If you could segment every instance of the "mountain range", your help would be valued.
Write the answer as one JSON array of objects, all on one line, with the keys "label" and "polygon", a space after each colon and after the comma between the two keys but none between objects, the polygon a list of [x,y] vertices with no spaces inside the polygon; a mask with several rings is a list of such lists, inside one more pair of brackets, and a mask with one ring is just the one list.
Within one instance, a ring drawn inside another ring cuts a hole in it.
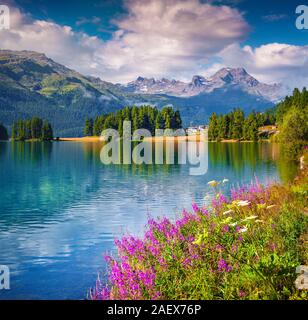
[{"label": "mountain range", "polygon": [[272,106],[283,97],[281,84],[270,85],[262,83],[250,75],[242,68],[224,68],[208,78],[198,75],[193,76],[192,81],[187,83],[177,80],[146,78],[140,76],[134,81],[127,84],[115,84],[90,76],[85,76],[58,63],[40,53],[29,51],[20,51],[0,50],[0,123],[10,127],[13,121],[22,118],[28,118],[35,115],[49,120],[53,126],[56,135],[63,136],[81,136],[86,117],[94,117],[99,114],[116,111],[127,105],[138,105],[147,104],[154,105],[160,108],[166,105],[170,105],[180,110],[184,125],[205,123],[212,112],[225,113],[236,107],[240,107],[246,112],[253,110],[262,111]]},{"label": "mountain range", "polygon": [[244,68],[223,68],[217,72],[212,76],[208,78],[198,75],[193,76],[191,82],[187,83],[180,81],[163,78],[160,80],[156,80],[153,78],[148,78],[138,77],[136,81],[131,82],[126,85],[121,85],[118,87],[127,92],[150,94],[164,94],[177,97],[191,97],[203,94],[209,94],[218,89],[229,89],[238,88],[252,95],[267,99],[270,101],[275,102],[281,98],[281,85],[276,84],[272,85],[263,84],[247,73]]}]

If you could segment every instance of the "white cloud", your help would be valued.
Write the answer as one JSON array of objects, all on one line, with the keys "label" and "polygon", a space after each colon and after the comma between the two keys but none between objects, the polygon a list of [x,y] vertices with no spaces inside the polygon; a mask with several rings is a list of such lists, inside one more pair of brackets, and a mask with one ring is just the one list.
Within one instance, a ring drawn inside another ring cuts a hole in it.
[{"label": "white cloud", "polygon": [[246,36],[249,28],[239,11],[226,6],[215,6],[201,3],[197,0],[126,0],[127,14],[120,19],[113,21],[118,30],[113,34],[113,38],[106,42],[96,37],[91,37],[83,33],[77,33],[67,26],[61,26],[56,23],[38,20],[32,20],[16,9],[12,10],[12,29],[1,33],[1,47],[16,50],[32,50],[43,52],[48,56],[57,61],[84,73],[99,76],[107,80],[125,82],[133,79],[139,75],[160,77],[165,76],[171,76],[179,78],[190,78],[193,73],[197,72],[210,56],[217,53],[226,46],[242,39]]},{"label": "white cloud", "polygon": [[21,13],[18,9],[11,8],[11,26],[10,30],[2,30],[0,34],[1,38],[1,48],[15,50],[31,50],[44,53],[49,57],[60,63],[84,73],[88,74],[92,71],[96,71],[93,59],[94,53],[104,43],[96,37],[91,37],[83,33],[75,33],[70,26],[61,26],[55,23],[42,20],[33,20],[26,15]]},{"label": "white cloud", "polygon": [[200,66],[207,62],[209,57],[217,53],[227,45],[242,40],[250,29],[239,11],[226,6],[215,6],[207,4],[202,4],[197,0],[150,0],[146,1],[134,0],[128,0],[126,4],[128,15],[114,22],[122,34],[117,33],[114,38],[105,45],[98,56],[102,59],[102,63],[109,69],[114,71],[120,75],[119,80],[129,80],[139,75],[159,77],[164,76],[173,76],[179,78],[191,78],[192,74],[200,70]]}]

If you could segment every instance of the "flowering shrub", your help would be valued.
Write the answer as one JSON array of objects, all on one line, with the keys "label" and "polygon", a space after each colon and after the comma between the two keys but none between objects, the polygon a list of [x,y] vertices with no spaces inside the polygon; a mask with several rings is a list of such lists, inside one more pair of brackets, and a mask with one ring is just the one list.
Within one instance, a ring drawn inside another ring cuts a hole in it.
[{"label": "flowering shrub", "polygon": [[[287,188],[279,185],[263,186],[257,181],[255,184],[231,190],[231,197],[227,198],[218,192],[208,209],[193,203],[191,212],[184,210],[179,218],[173,222],[166,218],[149,220],[145,234],[142,239],[129,236],[115,241],[118,251],[118,257],[105,257],[110,267],[109,282],[105,285],[98,281],[96,288],[91,291],[91,299],[278,299],[299,298],[304,295],[296,291],[294,283],[296,276],[295,270],[297,266],[303,264],[304,254],[299,248],[298,238],[307,226],[307,217],[303,214],[306,198],[297,190],[300,186]],[[219,183],[211,180],[209,186],[215,188]],[[298,192],[293,193],[292,188]]]}]

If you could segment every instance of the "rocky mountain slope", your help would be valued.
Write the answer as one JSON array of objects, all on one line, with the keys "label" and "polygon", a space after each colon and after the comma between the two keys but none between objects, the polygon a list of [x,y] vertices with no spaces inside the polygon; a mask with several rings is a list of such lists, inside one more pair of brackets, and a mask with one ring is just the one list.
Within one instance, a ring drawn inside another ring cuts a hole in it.
[{"label": "rocky mountain slope", "polygon": [[198,75],[193,76],[191,82],[187,83],[175,80],[169,80],[164,78],[160,80],[156,80],[153,78],[147,79],[149,78],[138,77],[136,81],[131,82],[126,85],[120,85],[119,87],[125,91],[137,93],[158,94],[164,94],[179,97],[190,97],[202,94],[211,93],[216,89],[220,89],[231,90],[236,88],[253,95],[275,102],[281,99],[281,86],[276,84],[272,85],[263,84],[247,73],[245,69],[241,68],[223,68],[217,72],[212,76],[208,78]]}]

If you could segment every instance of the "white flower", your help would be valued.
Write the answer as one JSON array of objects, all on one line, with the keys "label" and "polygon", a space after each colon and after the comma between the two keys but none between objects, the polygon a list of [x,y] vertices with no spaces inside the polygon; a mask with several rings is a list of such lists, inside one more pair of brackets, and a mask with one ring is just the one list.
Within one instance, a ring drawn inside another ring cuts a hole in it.
[{"label": "white flower", "polygon": [[229,179],[224,178],[222,181],[223,184],[227,183],[228,181],[229,183]]},{"label": "white flower", "polygon": [[207,184],[211,186],[212,187],[216,187],[219,183],[219,182],[215,180],[212,180],[207,183]]},{"label": "white flower", "polygon": [[260,223],[264,223],[264,221],[259,219],[258,219],[254,222]]},{"label": "white flower", "polygon": [[246,221],[255,219],[259,216],[253,215],[248,217],[247,217],[241,221]]},{"label": "white flower", "polygon": [[270,205],[265,208],[268,210],[276,207],[276,205]]},{"label": "white flower", "polygon": [[243,227],[245,228],[241,228],[239,231],[239,233],[243,233],[248,231],[247,227]]},{"label": "white flower", "polygon": [[210,200],[211,198],[212,197],[208,194],[206,194],[203,199],[206,200]]},{"label": "white flower", "polygon": [[223,215],[227,215],[232,213],[235,212],[231,209],[229,210],[228,210],[224,212],[223,211]]},{"label": "white flower", "polygon": [[237,222],[236,222],[229,224],[229,226],[234,227],[237,225]]},{"label": "white flower", "polygon": [[237,205],[241,207],[245,207],[250,205],[250,202],[246,200],[241,200],[237,202]]}]

